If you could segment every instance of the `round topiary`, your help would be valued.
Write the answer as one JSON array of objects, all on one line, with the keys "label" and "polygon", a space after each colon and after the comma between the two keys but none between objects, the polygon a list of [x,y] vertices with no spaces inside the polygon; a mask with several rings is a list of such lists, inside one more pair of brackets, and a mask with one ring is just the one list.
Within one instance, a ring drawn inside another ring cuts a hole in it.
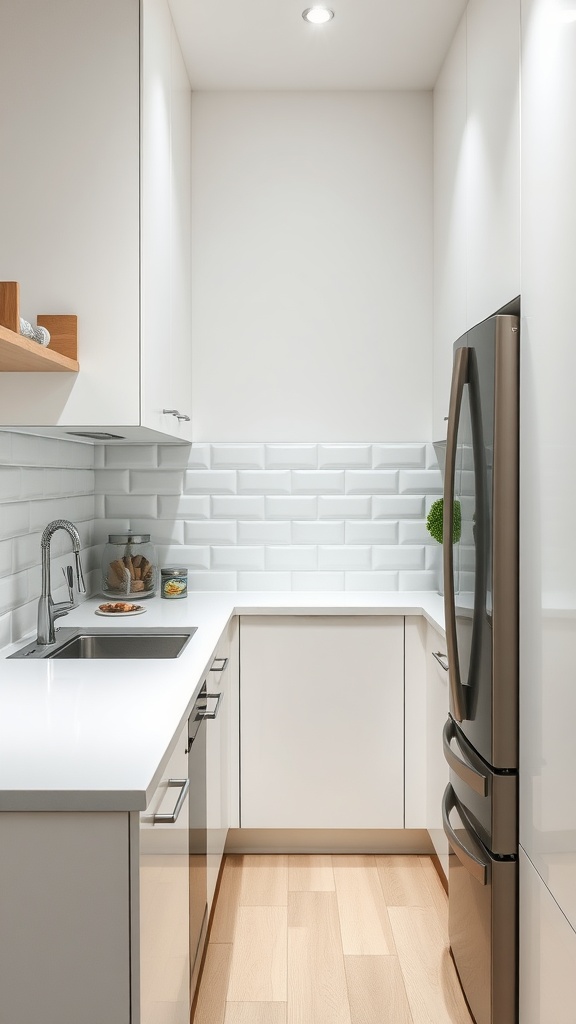
[{"label": "round topiary", "polygon": [[[443,499],[438,499],[431,506],[426,522],[427,529],[433,539],[441,543],[443,542]],[[453,543],[459,542],[461,537],[461,506],[459,501],[455,500],[453,506]]]}]

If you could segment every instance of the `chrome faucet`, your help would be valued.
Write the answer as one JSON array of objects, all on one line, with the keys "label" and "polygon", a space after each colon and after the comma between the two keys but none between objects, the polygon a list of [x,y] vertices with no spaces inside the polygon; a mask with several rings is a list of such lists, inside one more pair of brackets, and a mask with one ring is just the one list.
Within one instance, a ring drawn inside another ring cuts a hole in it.
[{"label": "chrome faucet", "polygon": [[56,530],[63,529],[68,533],[72,541],[75,560],[77,584],[79,593],[86,593],[80,553],[80,539],[78,531],[72,522],[61,519],[49,523],[42,534],[41,543],[42,565],[42,590],[38,606],[38,627],[37,644],[42,645],[47,645],[55,643],[55,633],[54,620],[76,607],[74,600],[73,579],[73,570],[71,565],[62,570],[68,587],[69,600],[56,603],[52,601],[50,579],[50,549],[51,539]]}]

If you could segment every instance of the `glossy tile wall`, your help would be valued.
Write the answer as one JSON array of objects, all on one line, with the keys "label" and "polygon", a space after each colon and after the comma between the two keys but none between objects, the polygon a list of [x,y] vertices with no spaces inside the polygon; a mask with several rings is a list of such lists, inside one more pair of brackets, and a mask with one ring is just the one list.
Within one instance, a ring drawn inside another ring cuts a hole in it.
[{"label": "glossy tile wall", "polygon": [[[91,445],[0,431],[0,647],[19,639],[35,628],[38,598],[41,590],[41,555],[40,542],[43,529],[53,519],[66,518],[72,520],[78,528],[82,544],[82,557],[88,588],[93,580],[90,575],[99,565],[99,550],[95,546],[94,449]],[[60,568],[72,562],[70,539],[60,530],[52,539],[52,580],[54,600],[64,600],[68,596]]]},{"label": "glossy tile wall", "polygon": [[199,444],[190,446],[109,446],[96,449],[98,539],[103,542],[110,531],[149,532],[158,546],[160,563],[188,566],[190,587],[200,590],[436,590],[441,549],[425,530],[425,517],[432,501],[443,493],[434,448],[429,444]]}]

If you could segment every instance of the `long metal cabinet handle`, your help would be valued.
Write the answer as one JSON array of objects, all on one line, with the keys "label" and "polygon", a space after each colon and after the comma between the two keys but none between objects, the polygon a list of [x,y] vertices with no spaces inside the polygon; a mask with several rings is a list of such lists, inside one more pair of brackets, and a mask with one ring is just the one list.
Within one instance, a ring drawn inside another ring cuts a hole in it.
[{"label": "long metal cabinet handle", "polygon": [[213,712],[209,712],[205,711],[201,713],[201,717],[206,720],[215,720],[219,712],[221,702],[224,694],[222,692],[218,693],[208,693],[204,694],[206,698],[216,699],[216,704]]},{"label": "long metal cabinet handle", "polygon": [[[226,669],[229,659],[226,657],[217,657],[213,659],[213,661],[210,670],[212,672],[222,672]],[[221,662],[222,664],[217,666],[215,662]]]},{"label": "long metal cabinet handle", "polygon": [[488,792],[488,776],[480,772],[470,763],[458,757],[451,747],[450,742],[454,735],[454,726],[450,719],[446,723],[443,730],[443,749],[445,758],[448,764],[463,782],[481,796],[486,796]]},{"label": "long metal cabinet handle", "polygon": [[191,780],[187,779],[169,779],[167,783],[167,787],[179,787],[181,791],[179,795],[172,814],[159,813],[153,815],[153,824],[172,824],[176,822],[186,798]]},{"label": "long metal cabinet handle", "polygon": [[466,700],[461,680],[456,639],[456,623],[454,585],[453,524],[454,515],[453,511],[457,444],[457,433],[464,387],[467,381],[469,349],[461,346],[455,353],[453,374],[450,398],[448,431],[447,435],[444,491],[443,548],[444,593],[446,636],[450,669],[449,679],[454,717],[460,722],[466,718]]},{"label": "long metal cabinet handle", "polygon": [[437,652],[432,652],[432,655],[435,659],[440,665],[444,671],[449,671],[449,665],[447,657],[439,651]]},{"label": "long metal cabinet handle", "polygon": [[[457,806],[457,800],[451,785],[449,783],[444,793],[442,805],[443,828],[450,845],[463,866],[472,876],[484,886],[488,885],[490,862],[474,854],[463,844],[454,831],[449,820],[450,811]],[[463,823],[464,831],[468,831]]]}]

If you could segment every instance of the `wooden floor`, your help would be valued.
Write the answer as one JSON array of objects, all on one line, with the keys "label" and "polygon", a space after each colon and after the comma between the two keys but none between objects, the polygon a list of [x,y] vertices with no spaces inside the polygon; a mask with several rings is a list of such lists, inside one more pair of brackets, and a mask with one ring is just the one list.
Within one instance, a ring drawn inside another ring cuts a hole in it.
[{"label": "wooden floor", "polygon": [[448,952],[447,923],[447,898],[429,858],[414,856],[247,855],[226,858],[193,1024],[472,1024]]}]

